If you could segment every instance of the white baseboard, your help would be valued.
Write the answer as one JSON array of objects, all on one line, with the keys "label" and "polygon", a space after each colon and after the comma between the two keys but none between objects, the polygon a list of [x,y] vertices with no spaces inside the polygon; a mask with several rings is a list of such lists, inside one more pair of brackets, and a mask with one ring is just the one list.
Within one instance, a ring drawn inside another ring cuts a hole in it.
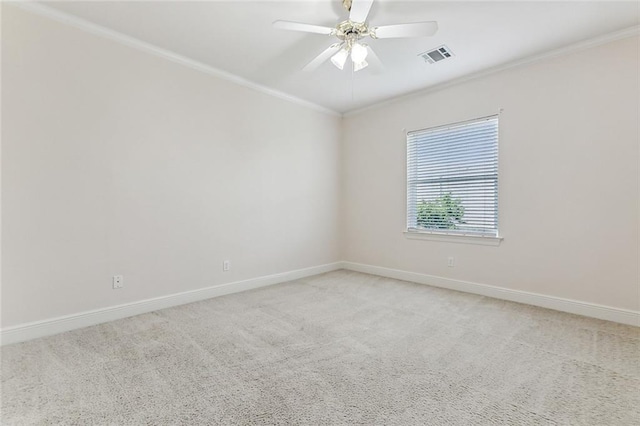
[{"label": "white baseboard", "polygon": [[21,342],[37,338],[107,322],[171,307],[225,295],[285,282],[309,276],[341,269],[341,262],[328,264],[235,282],[134,302],[80,313],[46,320],[28,323],[0,330],[0,344],[4,345]]},{"label": "white baseboard", "polygon": [[522,291],[509,289],[488,285],[381,267],[351,262],[336,262],[328,264],[235,282],[125,304],[11,327],[0,330],[0,344],[5,345],[29,340],[154,311],[175,306],[280,283],[340,269],[344,269],[465,292],[547,308],[640,327],[640,312]]},{"label": "white baseboard", "polygon": [[423,274],[351,262],[341,262],[341,266],[345,269],[391,278],[476,294],[561,311],[640,327],[640,312],[595,304],[523,291],[509,289],[483,284],[446,278]]}]

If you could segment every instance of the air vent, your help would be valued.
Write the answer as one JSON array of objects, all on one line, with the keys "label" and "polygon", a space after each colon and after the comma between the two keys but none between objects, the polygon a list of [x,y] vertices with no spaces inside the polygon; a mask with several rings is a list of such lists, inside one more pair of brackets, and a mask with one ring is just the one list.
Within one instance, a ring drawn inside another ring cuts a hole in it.
[{"label": "air vent", "polygon": [[425,61],[431,64],[442,61],[449,58],[453,57],[453,54],[449,48],[443,45],[437,48],[420,54],[418,56],[422,57]]}]

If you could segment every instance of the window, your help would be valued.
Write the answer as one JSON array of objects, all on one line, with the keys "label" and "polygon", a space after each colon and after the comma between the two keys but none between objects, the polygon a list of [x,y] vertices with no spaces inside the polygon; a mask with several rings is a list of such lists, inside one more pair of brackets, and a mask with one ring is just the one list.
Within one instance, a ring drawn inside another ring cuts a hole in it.
[{"label": "window", "polygon": [[492,116],[461,123],[410,132],[407,135],[407,232],[424,232],[441,234],[498,237],[498,116]]}]

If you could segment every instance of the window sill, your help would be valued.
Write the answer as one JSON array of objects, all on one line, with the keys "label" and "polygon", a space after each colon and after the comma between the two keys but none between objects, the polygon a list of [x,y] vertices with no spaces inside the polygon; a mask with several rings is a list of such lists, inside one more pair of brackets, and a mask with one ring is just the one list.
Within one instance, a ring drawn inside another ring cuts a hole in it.
[{"label": "window sill", "polygon": [[472,244],[494,246],[498,246],[504,238],[500,237],[485,236],[463,235],[455,235],[432,232],[410,231],[404,231],[405,238],[412,239],[448,242],[455,243]]}]

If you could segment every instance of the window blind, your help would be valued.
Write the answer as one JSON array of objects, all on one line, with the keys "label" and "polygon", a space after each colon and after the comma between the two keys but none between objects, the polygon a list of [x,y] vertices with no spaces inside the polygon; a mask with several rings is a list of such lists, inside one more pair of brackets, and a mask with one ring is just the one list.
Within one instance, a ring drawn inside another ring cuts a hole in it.
[{"label": "window blind", "polygon": [[409,132],[407,136],[407,227],[409,231],[435,232],[448,234],[465,235],[497,236],[498,232],[498,115],[440,127]]}]

